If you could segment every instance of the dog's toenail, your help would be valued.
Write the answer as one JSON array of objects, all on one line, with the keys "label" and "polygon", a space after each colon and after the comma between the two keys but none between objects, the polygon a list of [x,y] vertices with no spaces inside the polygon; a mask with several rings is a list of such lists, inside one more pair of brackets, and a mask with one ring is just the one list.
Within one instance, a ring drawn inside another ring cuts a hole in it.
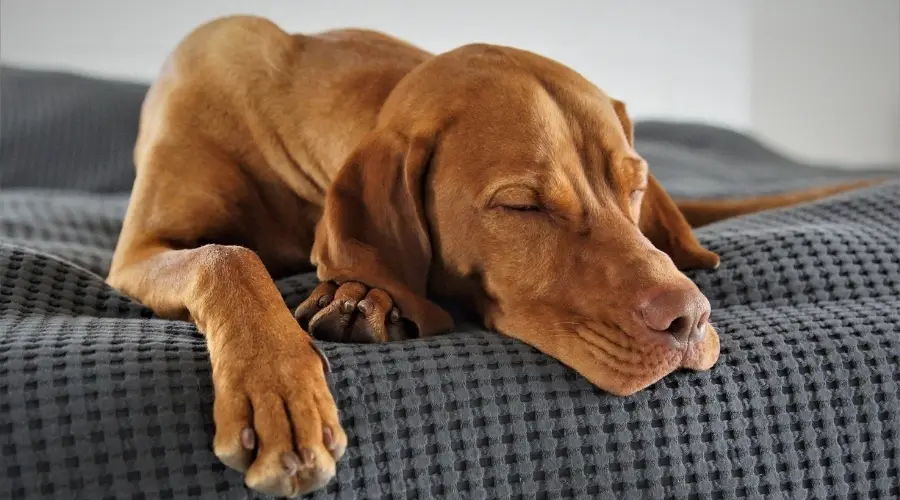
[{"label": "dog's toenail", "polygon": [[246,449],[251,450],[255,448],[255,431],[251,428],[244,428],[240,434],[240,439],[242,446]]},{"label": "dog's toenail", "polygon": [[342,308],[342,312],[345,314],[349,314],[353,312],[356,308],[356,303],[352,300],[348,300],[343,303]]},{"label": "dog's toenail", "polygon": [[331,367],[330,362],[327,357],[321,349],[313,342],[309,343],[320,358],[323,364],[324,370],[326,374],[330,374],[332,371]]},{"label": "dog's toenail", "polygon": [[321,308],[327,306],[333,300],[333,296],[328,294],[321,296],[317,301],[317,305]]},{"label": "dog's toenail", "polygon": [[311,467],[314,463],[315,457],[313,453],[310,449],[306,448],[302,448],[299,452],[300,456],[300,462],[303,467]]},{"label": "dog's toenail", "polygon": [[368,314],[370,309],[370,304],[368,300],[362,300],[364,301],[360,301],[357,307],[363,314]]},{"label": "dog's toenail", "polygon": [[325,446],[329,451],[333,451],[336,447],[336,442],[335,444],[333,432],[331,428],[326,425],[323,429],[323,442]]},{"label": "dog's toenail", "polygon": [[302,463],[295,453],[291,452],[284,452],[281,457],[282,464],[285,470],[289,474],[293,474],[300,470]]},{"label": "dog's toenail", "polygon": [[397,308],[393,308],[390,313],[390,315],[389,319],[391,323],[397,323],[400,319],[400,314]]}]

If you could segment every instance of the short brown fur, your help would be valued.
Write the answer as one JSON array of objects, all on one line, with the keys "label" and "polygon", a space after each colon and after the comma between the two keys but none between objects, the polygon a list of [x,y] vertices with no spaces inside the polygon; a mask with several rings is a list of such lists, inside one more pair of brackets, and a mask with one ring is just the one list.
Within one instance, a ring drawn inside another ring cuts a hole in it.
[{"label": "short brown fur", "polygon": [[[135,153],[137,178],[107,282],[165,317],[193,321],[206,337],[213,368],[215,452],[226,465],[245,472],[247,485],[264,492],[289,496],[321,488],[331,477],[347,443],[319,356],[306,331],[330,340],[378,341],[439,334],[453,327],[451,317],[430,298],[443,296],[472,307],[488,326],[532,345],[572,367],[597,386],[621,396],[634,393],[678,368],[709,369],[719,357],[718,336],[709,324],[687,343],[677,345],[647,329],[632,313],[638,297],[657,289],[699,293],[681,269],[717,267],[719,257],[699,245],[690,228],[723,218],[832,194],[855,186],[740,202],[673,202],[634,149],[633,130],[624,106],[563,65],[528,52],[500,46],[468,45],[436,57],[393,37],[366,30],[341,30],[312,35],[290,35],[265,19],[242,16],[219,19],[197,28],[178,45],[145,99]],[[313,262],[322,283],[292,316],[271,279],[308,269]]]}]

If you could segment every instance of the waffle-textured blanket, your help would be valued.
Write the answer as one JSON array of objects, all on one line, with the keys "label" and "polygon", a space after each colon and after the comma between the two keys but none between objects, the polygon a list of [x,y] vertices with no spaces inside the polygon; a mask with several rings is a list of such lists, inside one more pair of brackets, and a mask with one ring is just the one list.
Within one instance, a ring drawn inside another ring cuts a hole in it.
[{"label": "waffle-textured blanket", "polygon": [[[618,398],[598,390],[560,363],[514,340],[464,324],[444,337],[379,345],[320,344],[334,366],[330,379],[350,443],[335,480],[313,498],[523,498],[900,498],[900,182],[894,181],[809,204],[722,222],[697,231],[702,242],[722,256],[720,269],[691,274],[710,299],[722,344],[721,362],[707,373],[677,373],[632,397]],[[247,498],[240,474],[226,469],[212,455],[212,387],[204,342],[191,324],[158,319],[142,306],[110,289],[103,281],[120,225],[132,177],[130,156],[143,86],[3,67],[0,139],[0,490],[0,498]],[[645,122],[637,126],[638,148],[666,187],[675,193],[708,196],[789,189],[881,174],[873,171],[850,173],[795,163],[737,132],[697,125]],[[278,282],[288,304],[296,305],[316,282],[304,274]]]}]

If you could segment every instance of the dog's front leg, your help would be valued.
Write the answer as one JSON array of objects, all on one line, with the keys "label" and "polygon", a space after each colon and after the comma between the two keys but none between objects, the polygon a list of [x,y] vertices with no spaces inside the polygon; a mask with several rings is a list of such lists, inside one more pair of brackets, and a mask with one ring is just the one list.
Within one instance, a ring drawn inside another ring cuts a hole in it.
[{"label": "dog's front leg", "polygon": [[335,473],[335,464],[344,452],[347,440],[339,422],[337,410],[325,378],[326,366],[306,333],[298,326],[261,261],[254,252],[242,247],[217,245],[208,245],[193,249],[173,250],[161,245],[119,255],[107,280],[112,286],[141,301],[161,316],[194,321],[206,338],[211,361],[214,390],[215,453],[226,465],[245,473],[245,482],[251,488],[274,495],[293,496],[323,487]]}]

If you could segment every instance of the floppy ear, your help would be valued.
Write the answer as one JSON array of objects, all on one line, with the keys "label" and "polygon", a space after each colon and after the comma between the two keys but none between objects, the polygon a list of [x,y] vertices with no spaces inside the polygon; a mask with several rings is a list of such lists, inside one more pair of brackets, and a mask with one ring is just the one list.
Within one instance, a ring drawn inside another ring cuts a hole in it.
[{"label": "floppy ear", "polygon": [[[718,255],[702,247],[694,235],[691,227],[675,203],[652,175],[648,175],[648,185],[643,197],[640,213],[639,226],[641,231],[655,247],[669,255],[677,267],[682,270],[716,268],[719,263]],[[634,145],[633,125],[628,115],[624,103],[613,99],[615,111],[625,131],[629,144]]]},{"label": "floppy ear", "polygon": [[320,280],[337,282],[358,281],[372,288],[379,288],[389,293],[405,319],[415,324],[420,336],[434,335],[453,328],[452,319],[446,311],[426,299],[428,278],[432,259],[431,243],[423,203],[423,190],[432,148],[431,140],[408,139],[400,134],[389,131],[375,131],[363,140],[344,165],[327,193],[323,215],[318,225],[311,256]]}]

